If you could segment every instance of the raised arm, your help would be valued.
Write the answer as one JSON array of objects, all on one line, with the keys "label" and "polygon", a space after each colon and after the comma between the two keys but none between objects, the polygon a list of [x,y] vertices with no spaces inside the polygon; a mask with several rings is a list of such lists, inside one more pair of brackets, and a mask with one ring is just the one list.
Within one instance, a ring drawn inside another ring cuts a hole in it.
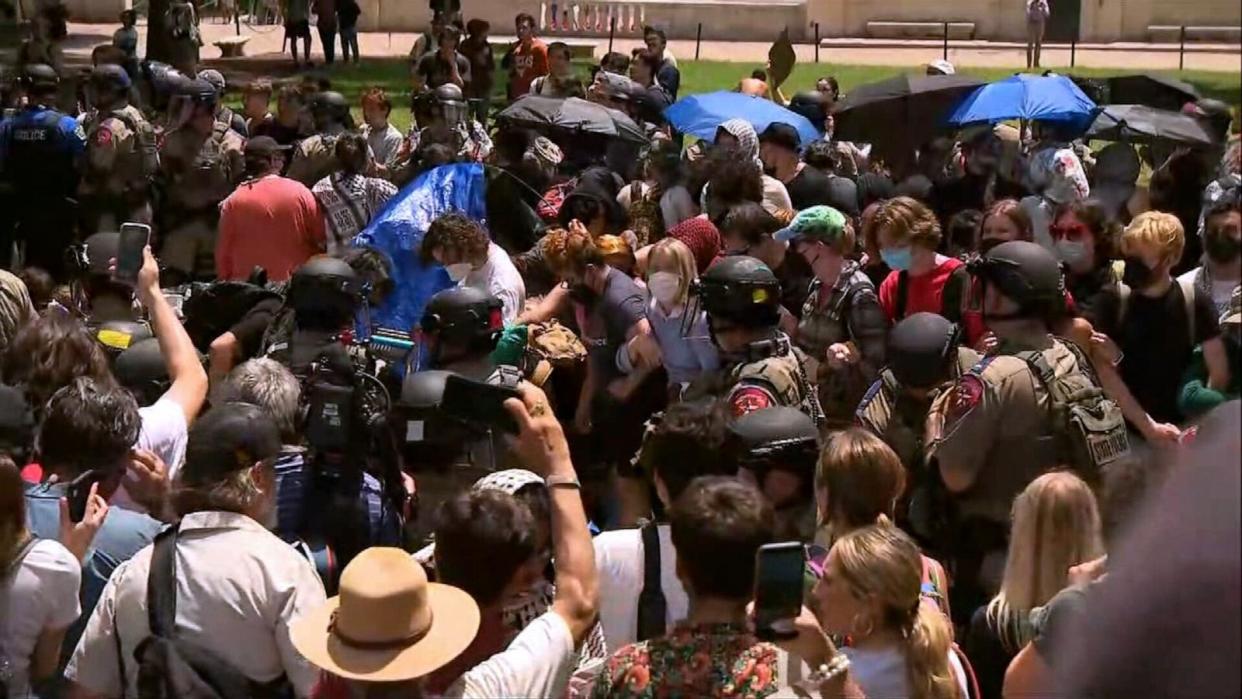
[{"label": "raised arm", "polygon": [[187,426],[193,423],[205,400],[208,386],[207,375],[201,364],[197,351],[179,319],[160,291],[158,265],[148,246],[144,251],[145,262],[138,276],[137,295],[143,306],[148,310],[153,333],[157,338],[172,384],[161,400],[168,399],[178,404],[184,413]]}]

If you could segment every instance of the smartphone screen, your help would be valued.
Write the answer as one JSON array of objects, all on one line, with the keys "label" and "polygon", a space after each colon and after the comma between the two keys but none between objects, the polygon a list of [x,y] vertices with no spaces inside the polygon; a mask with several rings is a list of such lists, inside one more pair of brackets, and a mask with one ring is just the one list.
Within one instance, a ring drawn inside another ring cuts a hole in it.
[{"label": "smartphone screen", "polygon": [[762,545],[756,556],[755,609],[756,632],[761,639],[788,638],[797,634],[793,624],[801,610],[803,598],[805,547],[799,541]]},{"label": "smartphone screen", "polygon": [[503,404],[507,398],[518,397],[517,391],[511,388],[472,380],[456,375],[450,375],[446,381],[441,407],[446,414],[464,421],[494,428],[514,434],[518,432],[517,424]]},{"label": "smartphone screen", "polygon": [[148,225],[137,223],[124,223],[121,227],[115,268],[112,277],[114,281],[132,286],[137,283],[138,272],[142,267],[144,260],[143,250],[149,244],[151,229]]}]

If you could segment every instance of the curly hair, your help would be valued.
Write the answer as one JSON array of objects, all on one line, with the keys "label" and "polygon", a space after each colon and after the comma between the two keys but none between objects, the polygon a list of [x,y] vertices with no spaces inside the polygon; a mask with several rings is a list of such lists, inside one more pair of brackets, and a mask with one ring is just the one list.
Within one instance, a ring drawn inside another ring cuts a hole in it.
[{"label": "curly hair", "polygon": [[544,238],[543,249],[549,267],[555,275],[563,279],[570,273],[582,274],[588,266],[605,264],[603,254],[590,235],[579,232],[572,232],[565,229],[558,228],[550,231]]},{"label": "curly hair", "polygon": [[88,377],[103,383],[113,383],[107,358],[103,350],[83,325],[68,315],[52,312],[39,318],[19,330],[0,362],[0,376],[5,384],[19,387],[23,390],[30,404],[38,414],[56,391],[72,382],[76,377]]},{"label": "curly hair", "polygon": [[444,251],[453,251],[467,260],[479,260],[486,257],[489,241],[488,235],[479,224],[462,213],[452,212],[441,216],[431,223],[420,247],[420,259],[423,265],[434,263],[433,251],[438,250]]},{"label": "curly hair", "polygon": [[441,504],[437,511],[436,542],[436,568],[442,582],[464,588],[480,605],[489,605],[500,600],[506,586],[520,567],[530,561],[539,551],[536,522],[530,507],[517,497],[499,490],[476,490],[463,493]]},{"label": "curly hair", "polygon": [[1120,257],[1120,242],[1123,226],[1111,216],[1103,203],[1096,199],[1075,200],[1058,208],[1052,220],[1054,224],[1067,214],[1071,214],[1091,231],[1094,242],[1094,257],[1097,270],[1110,265],[1112,261]]},{"label": "curly hair", "polygon": [[710,174],[705,195],[705,209],[712,221],[719,226],[722,220],[732,206],[748,201],[759,203],[763,202],[763,188],[762,171],[757,163],[743,154],[739,149],[726,147],[715,147],[709,154],[707,167]]},{"label": "curly hair", "polygon": [[899,196],[881,203],[872,221],[878,242],[886,231],[889,238],[897,243],[916,245],[932,250],[938,249],[941,238],[941,229],[938,219],[931,209],[921,202],[908,196]]},{"label": "curly hair", "polygon": [[334,149],[335,156],[343,172],[348,175],[355,175],[364,174],[368,167],[371,156],[367,140],[361,133],[348,133],[340,135]]}]

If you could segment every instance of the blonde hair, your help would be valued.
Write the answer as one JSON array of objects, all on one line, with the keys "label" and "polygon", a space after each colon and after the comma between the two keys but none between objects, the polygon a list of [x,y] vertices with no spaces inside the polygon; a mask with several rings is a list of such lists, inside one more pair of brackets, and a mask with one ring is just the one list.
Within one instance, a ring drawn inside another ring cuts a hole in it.
[{"label": "blonde hair", "polygon": [[939,222],[935,214],[924,204],[910,197],[900,196],[881,203],[872,220],[877,244],[882,233],[886,231],[895,242],[915,244],[934,251],[938,246],[942,236]]},{"label": "blonde hair", "polygon": [[595,239],[595,244],[606,263],[615,268],[622,269],[628,273],[633,270],[636,263],[636,258],[629,244],[624,237],[614,235],[602,235]]},{"label": "blonde hair", "polygon": [[834,544],[833,549],[841,577],[858,598],[873,598],[883,606],[883,617],[876,623],[899,633],[904,645],[911,699],[955,699],[958,695],[958,685],[950,664],[952,632],[947,619],[931,605],[923,604],[921,596],[922,556],[916,544],[901,529],[888,525],[871,525],[846,534]]},{"label": "blonde hair", "polygon": [[1121,240],[1123,253],[1133,252],[1133,246],[1139,244],[1148,244],[1162,251],[1164,258],[1175,263],[1180,261],[1185,245],[1185,236],[1183,227],[1178,218],[1171,214],[1155,211],[1148,211],[1136,216],[1125,230]]},{"label": "blonde hair", "polygon": [[904,492],[905,482],[904,467],[896,454],[883,440],[866,430],[859,428],[850,428],[836,434],[827,443],[820,454],[815,475],[815,488],[817,492],[827,491],[825,512],[820,513],[826,524],[840,525],[845,530],[869,525],[890,517],[896,500]]},{"label": "blonde hair", "polygon": [[1102,553],[1101,522],[1095,496],[1085,482],[1070,472],[1061,471],[1044,474],[1029,484],[1015,499],[1012,510],[1012,525],[1007,559],[1000,591],[989,603],[986,609],[987,620],[996,629],[1003,645],[1015,653],[1034,636],[1028,619],[1030,611],[1045,604],[1066,585],[1068,568],[1098,558]]},{"label": "blonde hair", "polygon": [[676,304],[681,305],[688,295],[691,282],[696,278],[697,269],[693,253],[686,244],[675,238],[665,238],[653,245],[648,254],[646,274],[649,280],[651,274],[658,272],[673,272],[678,274],[680,282],[676,299]]}]

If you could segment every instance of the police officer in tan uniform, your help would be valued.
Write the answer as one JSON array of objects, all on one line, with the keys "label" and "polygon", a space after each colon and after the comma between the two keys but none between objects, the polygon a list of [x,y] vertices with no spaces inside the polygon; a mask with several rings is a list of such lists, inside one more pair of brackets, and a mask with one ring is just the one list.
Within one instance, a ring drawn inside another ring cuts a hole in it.
[{"label": "police officer in tan uniform", "polygon": [[101,230],[114,231],[125,221],[151,223],[150,187],[159,165],[155,131],[139,110],[129,103],[131,80],[123,67],[116,65],[102,65],[93,69],[90,80],[93,105],[97,112],[87,132],[87,150],[84,175],[79,188],[80,201],[84,207],[84,233],[88,235]]},{"label": "police officer in tan uniform", "polygon": [[874,433],[893,449],[907,470],[907,492],[897,509],[898,522],[918,537],[924,546],[932,546],[943,533],[941,526],[944,513],[941,509],[945,493],[939,474],[926,468],[924,461],[924,426],[933,401],[980,360],[980,355],[970,348],[960,346],[960,328],[938,314],[916,313],[897,323],[888,334],[886,354],[887,363],[858,406],[855,418],[858,425]]},{"label": "police officer in tan uniform", "polygon": [[[926,427],[927,460],[939,472],[956,508],[958,534],[955,538],[956,587],[983,597],[998,583],[1007,541],[1009,516],[1013,500],[1034,478],[1051,469],[1067,465],[1090,479],[1099,468],[1127,451],[1124,422],[1117,407],[1104,397],[1088,360],[1073,343],[1053,337],[1048,330],[1064,307],[1064,279],[1059,263],[1049,251],[1034,243],[1014,241],[997,246],[971,265],[971,273],[982,281],[984,321],[999,340],[998,346],[967,372],[933,403]],[[1091,413],[1086,422],[1074,423],[1065,419],[1072,407],[1077,414]],[[1086,444],[1095,457],[1086,459],[1080,446]]]},{"label": "police officer in tan uniform", "polygon": [[244,177],[243,139],[215,118],[217,96],[214,87],[205,81],[187,79],[180,84],[178,93],[170,102],[169,128],[160,155],[160,182],[163,195],[159,224],[164,239],[161,260],[172,270],[191,279],[212,279],[215,275],[214,251],[220,204]]},{"label": "police officer in tan uniform", "polygon": [[713,341],[720,349],[724,366],[720,393],[734,417],[774,406],[794,407],[804,412],[820,427],[825,421],[814,387],[807,375],[805,356],[778,327],[780,316],[780,284],[772,271],[758,259],[746,256],[734,256],[713,264],[697,282],[696,293],[706,312]]},{"label": "police officer in tan uniform", "polygon": [[353,128],[348,101],[339,92],[319,92],[312,96],[310,109],[317,133],[301,141],[293,153],[286,175],[309,187],[341,168],[335,154],[335,145],[338,136]]}]

